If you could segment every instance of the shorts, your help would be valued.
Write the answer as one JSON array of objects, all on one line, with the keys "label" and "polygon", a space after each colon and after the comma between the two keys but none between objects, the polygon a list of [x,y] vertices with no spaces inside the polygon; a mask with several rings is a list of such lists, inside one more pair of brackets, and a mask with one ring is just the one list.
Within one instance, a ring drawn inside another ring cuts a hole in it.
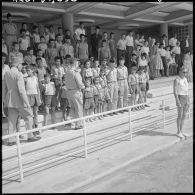
[{"label": "shorts", "polygon": [[57,102],[56,97],[55,95],[45,95],[44,98],[45,102],[44,100],[45,103],[45,107],[46,106],[50,108],[53,107],[51,108],[55,108],[57,106]]},{"label": "shorts", "polygon": [[[178,95],[179,100],[181,104],[181,107],[184,107],[189,106],[189,96],[185,95]],[[177,104],[177,106],[178,106],[178,105]]]},{"label": "shorts", "polygon": [[137,84],[133,84],[135,85],[131,85],[131,89],[133,90],[133,94],[138,94],[139,92],[139,85]]},{"label": "shorts", "polygon": [[189,108],[189,96],[185,95],[178,95],[179,100],[181,104],[181,106],[180,108],[177,104],[178,116],[179,118],[184,117],[187,112]]},{"label": "shorts", "polygon": [[24,107],[19,107],[21,108],[16,108],[16,109],[19,113],[19,117],[20,115],[23,119],[27,119],[29,117],[33,117],[34,116],[32,110],[30,108]]},{"label": "shorts", "polygon": [[139,84],[140,88],[140,91],[146,91],[146,83],[141,83]]},{"label": "shorts", "polygon": [[95,105],[93,97],[92,98],[88,98],[84,99],[84,109],[90,109],[95,108]]},{"label": "shorts", "polygon": [[41,105],[41,101],[39,95],[35,94],[37,95],[28,95],[28,97],[29,103],[31,107],[35,106],[39,107]]},{"label": "shorts", "polygon": [[61,109],[64,110],[67,108],[70,108],[70,106],[67,98],[61,98],[60,105],[61,105]]}]

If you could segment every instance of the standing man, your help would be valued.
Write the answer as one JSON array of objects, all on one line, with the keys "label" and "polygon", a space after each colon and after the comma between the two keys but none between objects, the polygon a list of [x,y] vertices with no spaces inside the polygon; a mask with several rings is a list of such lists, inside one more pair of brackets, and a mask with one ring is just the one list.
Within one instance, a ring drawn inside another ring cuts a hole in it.
[{"label": "standing man", "polygon": [[80,34],[82,34],[86,35],[84,27],[84,23],[82,22],[80,22],[80,24],[79,29],[78,27],[75,31],[77,41],[80,41]]},{"label": "standing man", "polygon": [[108,106],[109,107],[109,111],[112,110],[117,109],[118,97],[118,91],[117,74],[117,69],[115,67],[115,63],[113,59],[110,59],[109,63],[109,67],[105,72],[105,74],[107,79],[108,89],[110,96],[111,99]]},{"label": "standing man", "polygon": [[5,23],[3,26],[3,30],[2,34],[4,35],[6,44],[7,44],[7,45],[10,53],[12,46],[13,42],[17,42],[17,28],[16,24],[12,23],[12,16],[9,12],[7,15],[7,17],[8,23]]},{"label": "standing man", "polygon": [[169,40],[169,45],[172,47],[170,49],[172,50],[174,46],[175,48],[177,41],[177,34],[173,34],[175,35]]},{"label": "standing man", "polygon": [[162,43],[164,48],[167,46],[167,36],[164,34],[163,34],[160,42]]},{"label": "standing man", "polygon": [[155,75],[156,59],[155,61],[156,57],[157,51],[155,44],[156,40],[153,38],[151,41],[151,45],[149,45],[150,55],[150,62],[149,66],[150,64],[149,70],[150,68],[150,73],[149,75],[151,80],[154,80],[155,76]]},{"label": "standing man", "polygon": [[190,50],[190,46],[189,35],[187,35],[183,41],[181,43],[181,50],[182,54],[184,54],[186,50]]},{"label": "standing man", "polygon": [[119,96],[118,103],[118,108],[122,108],[127,106],[128,100],[128,80],[127,82],[128,76],[128,70],[126,66],[124,66],[125,62],[125,60],[122,56],[119,60],[119,66],[117,68],[117,80],[119,88],[119,94],[118,92]]},{"label": "standing man", "polygon": [[128,35],[126,37],[126,59],[125,64],[128,68],[130,60],[130,59],[132,55],[134,48],[134,43],[133,32],[131,31],[129,31]]},{"label": "standing man", "polygon": [[188,82],[186,78],[186,75],[188,71],[184,66],[182,67],[181,67],[179,71],[179,75],[174,81],[174,85],[173,90],[176,102],[178,112],[177,125],[177,136],[182,139],[185,137],[189,136],[188,135],[183,133],[183,126],[185,117],[187,112],[189,108],[190,103],[189,99]]},{"label": "standing man", "polygon": [[[67,92],[67,96],[70,106],[70,117],[75,118],[79,118],[83,117],[83,95],[81,91],[81,90],[85,88],[84,84],[83,84],[81,75],[80,74],[77,70],[77,69],[79,65],[78,60],[74,59],[71,59],[70,62],[70,67],[71,67],[66,73],[65,80],[66,86],[68,90]],[[81,121],[77,121],[75,125],[75,130],[83,128],[82,127],[82,123]]]},{"label": "standing man", "polygon": [[[27,128],[29,130],[31,130],[33,125],[33,115],[30,104],[29,103],[28,98],[26,93],[24,81],[22,73],[18,70],[20,63],[19,59],[17,57],[13,57],[11,63],[11,69],[5,73],[4,78],[2,93],[2,96],[4,103],[8,109],[8,133],[11,134],[15,133],[17,128],[17,120],[19,115],[23,117],[26,122]],[[28,140],[29,142],[36,141],[39,139],[35,137],[34,137],[32,133],[28,133]],[[10,146],[15,144],[16,140],[15,141],[16,137],[12,137],[8,139],[8,145]]]},{"label": "standing man", "polygon": [[125,38],[126,40],[126,35],[124,34],[122,34],[121,39],[118,41],[117,46],[117,64],[119,64],[119,58],[121,57],[125,57],[126,47],[126,42]]},{"label": "standing man", "polygon": [[98,58],[98,50],[100,47],[100,43],[101,45],[100,41],[102,40],[102,35],[100,35],[99,30],[100,32],[100,27],[98,26],[96,26],[95,33],[91,35],[91,41],[92,51],[92,55],[96,61]]},{"label": "standing man", "polygon": [[109,45],[111,57],[113,59],[116,61],[116,44],[114,38],[114,34],[112,31],[110,34]]}]

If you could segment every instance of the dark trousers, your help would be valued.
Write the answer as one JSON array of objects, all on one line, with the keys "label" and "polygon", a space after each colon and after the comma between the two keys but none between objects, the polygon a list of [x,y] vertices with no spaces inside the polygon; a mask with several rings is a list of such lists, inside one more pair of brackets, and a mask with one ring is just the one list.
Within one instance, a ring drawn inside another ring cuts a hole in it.
[{"label": "dark trousers", "polygon": [[133,51],[133,47],[131,46],[127,46],[126,49],[125,62],[125,64],[128,68],[129,66],[130,61]]},{"label": "dark trousers", "polygon": [[98,59],[98,48],[96,48],[92,47],[92,58],[93,56],[95,61],[96,60]]},{"label": "dark trousers", "polygon": [[178,66],[177,71],[178,74],[179,72],[179,70],[182,65],[181,56],[181,54],[176,54],[175,57],[175,61]]},{"label": "dark trousers", "polygon": [[117,49],[117,66],[119,63],[119,59],[120,57],[124,57],[125,59],[125,50],[123,50]]},{"label": "dark trousers", "polygon": [[164,70],[164,72],[163,76],[168,76],[167,73],[167,64],[166,57],[165,56],[161,56],[162,61]]}]

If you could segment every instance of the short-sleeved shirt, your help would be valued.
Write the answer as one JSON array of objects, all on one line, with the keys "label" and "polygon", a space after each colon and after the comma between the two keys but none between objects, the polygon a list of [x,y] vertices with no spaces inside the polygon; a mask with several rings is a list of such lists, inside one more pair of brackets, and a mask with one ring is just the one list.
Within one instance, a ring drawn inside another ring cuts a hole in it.
[{"label": "short-sleeved shirt", "polygon": [[139,84],[139,75],[136,73],[135,75],[131,74],[129,75],[128,79],[128,83],[131,85]]},{"label": "short-sleeved shirt", "polygon": [[25,39],[21,37],[18,39],[20,51],[21,50],[27,51],[27,49],[30,45],[29,39],[26,37]]},{"label": "short-sleeved shirt", "polygon": [[110,71],[110,68],[105,71],[105,72],[107,80],[107,83],[113,82],[117,82],[117,70],[115,67],[114,69]]},{"label": "short-sleeved shirt", "polygon": [[120,50],[125,50],[126,48],[126,40],[124,40],[120,39],[117,44],[117,48]]},{"label": "short-sleeved shirt", "polygon": [[74,57],[74,47],[71,45],[65,43],[65,44],[62,45],[60,49],[60,54],[63,58],[64,57],[67,55],[71,55],[69,56]]},{"label": "short-sleeved shirt", "polygon": [[45,43],[41,43],[38,45],[38,49],[41,49],[43,53],[44,55],[47,48],[47,44]]},{"label": "short-sleeved shirt", "polygon": [[171,53],[180,54],[181,54],[181,48],[177,46],[175,46],[171,51]]},{"label": "short-sleeved shirt", "polygon": [[35,44],[36,43],[40,43],[40,35],[35,33],[32,34],[32,35],[34,39]]},{"label": "short-sleeved shirt", "polygon": [[23,58],[23,54],[20,52],[10,52],[9,58],[9,62],[11,62],[11,58],[13,57],[17,57],[19,59],[19,63],[22,64],[24,60]]},{"label": "short-sleeved shirt", "polygon": [[169,41],[169,45],[172,46],[176,46],[177,40],[177,39],[173,37],[173,39],[172,37]]},{"label": "short-sleeved shirt", "polygon": [[54,82],[48,82],[50,83],[43,84],[43,86],[45,89],[45,90],[44,94],[47,95],[55,95],[55,91],[56,91]]},{"label": "short-sleeved shirt", "polygon": [[134,38],[133,37],[128,35],[127,37],[126,35],[126,46],[130,46],[134,47]]},{"label": "short-sleeved shirt", "polygon": [[144,83],[145,84],[149,79],[147,74],[145,73],[137,75],[139,76],[139,83]]},{"label": "short-sleeved shirt", "polygon": [[5,23],[3,26],[3,29],[4,33],[7,33],[5,34],[9,36],[10,35],[16,35],[17,33],[17,28],[16,24],[10,23]]},{"label": "short-sleeved shirt", "polygon": [[63,78],[62,77],[65,73],[64,74],[64,69],[61,65],[60,67],[53,66],[51,70],[51,74],[52,74],[54,78],[59,79]]},{"label": "short-sleeved shirt", "polygon": [[83,76],[86,77],[93,77],[93,73],[92,68],[87,68],[89,69],[84,68],[83,72]]},{"label": "short-sleeved shirt", "polygon": [[100,77],[100,83],[102,87],[103,88],[107,87],[107,80],[106,76],[102,76],[104,77]]},{"label": "short-sleeved shirt", "polygon": [[97,68],[92,68],[93,76],[95,77],[99,76],[100,72],[100,68],[99,67]]},{"label": "short-sleeved shirt", "polygon": [[38,95],[38,91],[37,88],[38,84],[38,80],[36,76],[31,76],[33,77],[28,77],[27,76],[26,81],[25,84],[26,82],[25,88],[26,86],[26,91],[27,95]]},{"label": "short-sleeved shirt", "polygon": [[166,50],[162,48],[163,49],[159,49],[159,52],[161,57],[165,57],[166,55]]},{"label": "short-sleeved shirt", "polygon": [[117,80],[121,80],[129,78],[128,77],[128,71],[126,66],[121,66],[117,67]]},{"label": "short-sleeved shirt", "polygon": [[139,59],[139,66],[140,66],[144,67],[148,65],[148,63],[147,59],[143,60],[140,58]]},{"label": "short-sleeved shirt", "polygon": [[32,55],[28,55],[24,57],[24,60],[27,64],[31,65],[29,64],[36,64],[36,57],[34,55],[30,56]]}]

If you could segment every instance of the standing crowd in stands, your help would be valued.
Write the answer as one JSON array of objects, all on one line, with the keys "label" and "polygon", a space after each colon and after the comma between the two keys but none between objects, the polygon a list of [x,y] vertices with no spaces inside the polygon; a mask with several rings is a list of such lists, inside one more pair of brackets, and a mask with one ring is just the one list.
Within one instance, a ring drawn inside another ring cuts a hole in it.
[{"label": "standing crowd in stands", "polygon": [[[136,34],[134,38],[134,32],[130,31],[126,34],[122,34],[120,40],[116,41],[114,31],[109,36],[107,32],[100,33],[100,27],[96,25],[95,33],[91,35],[91,42],[88,46],[87,37],[83,22],[75,31],[73,36],[68,28],[64,33],[62,27],[58,27],[58,32],[55,32],[53,26],[44,26],[44,34],[40,34],[38,26],[33,26],[33,32],[28,31],[26,22],[22,24],[19,37],[16,25],[12,21],[12,17],[10,13],[7,16],[8,22],[3,26],[2,39],[2,78],[3,90],[2,113],[3,117],[8,116],[9,134],[19,130],[18,124],[20,119],[24,113],[20,114],[20,107],[16,105],[11,105],[9,97],[14,90],[19,90],[20,96],[27,95],[28,103],[24,102],[31,108],[33,121],[32,126],[28,129],[38,128],[38,111],[45,112],[44,125],[48,125],[49,115],[51,109],[51,115],[52,123],[56,123],[56,111],[61,110],[63,114],[63,119],[68,120],[106,111],[146,102],[149,85],[149,80],[153,80],[160,77],[168,77],[171,75],[177,75],[180,67],[185,66],[188,70],[188,81],[192,83],[192,55],[190,52],[190,47],[189,36],[180,42],[177,38],[177,33],[168,42],[165,34],[158,40],[151,37],[147,38],[143,35]],[[17,68],[18,74],[22,75],[25,90],[23,90],[17,85],[18,89],[10,88],[9,81],[11,77],[18,83],[17,77],[14,77],[11,71],[13,67]],[[17,110],[17,120],[13,120],[13,112],[9,112],[10,107]],[[40,133],[37,132],[30,136],[30,141],[36,141]],[[105,115],[91,118],[87,121],[101,120]],[[74,128],[77,129],[82,128],[82,122],[76,122]],[[131,109],[134,111],[144,108],[148,104]]]}]

